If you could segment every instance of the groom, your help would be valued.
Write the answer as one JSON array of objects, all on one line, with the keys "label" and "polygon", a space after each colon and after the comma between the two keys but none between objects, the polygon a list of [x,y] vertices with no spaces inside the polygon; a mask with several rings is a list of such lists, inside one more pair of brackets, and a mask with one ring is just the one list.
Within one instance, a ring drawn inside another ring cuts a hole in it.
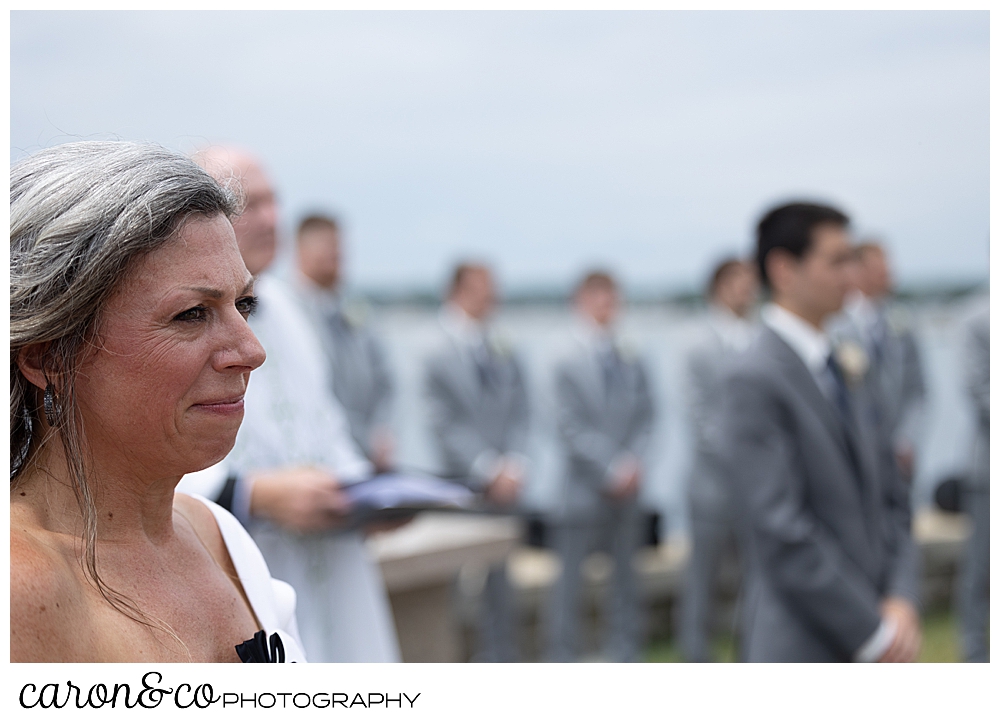
[{"label": "groom", "polygon": [[727,463],[747,564],[747,585],[743,607],[743,657],[752,662],[914,661],[920,648],[917,551],[911,536],[907,485],[876,462],[880,453],[870,401],[864,397],[865,356],[834,349],[823,328],[825,320],[841,308],[848,285],[848,263],[851,253],[847,217],[836,209],[808,203],[793,203],[770,210],[758,224],[756,254],[762,279],[771,292],[771,302],[761,310],[763,330],[727,378],[725,426]]}]

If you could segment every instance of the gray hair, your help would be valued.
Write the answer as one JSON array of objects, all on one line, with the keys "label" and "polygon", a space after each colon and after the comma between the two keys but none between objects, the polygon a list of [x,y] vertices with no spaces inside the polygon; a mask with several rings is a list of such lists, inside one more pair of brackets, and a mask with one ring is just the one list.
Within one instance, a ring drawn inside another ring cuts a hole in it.
[{"label": "gray hair", "polygon": [[[115,604],[96,572],[96,514],[85,468],[86,437],[74,398],[74,384],[83,348],[94,337],[106,303],[125,282],[139,260],[168,242],[191,214],[232,217],[239,209],[239,198],[187,157],[154,144],[103,141],[71,143],[46,149],[16,163],[10,171],[10,217],[11,485],[14,490],[43,443],[53,436],[60,437],[83,516],[86,567],[103,595]],[[58,417],[47,438],[41,440],[41,392],[24,377],[16,362],[21,349],[39,344],[44,375],[56,392]]]}]

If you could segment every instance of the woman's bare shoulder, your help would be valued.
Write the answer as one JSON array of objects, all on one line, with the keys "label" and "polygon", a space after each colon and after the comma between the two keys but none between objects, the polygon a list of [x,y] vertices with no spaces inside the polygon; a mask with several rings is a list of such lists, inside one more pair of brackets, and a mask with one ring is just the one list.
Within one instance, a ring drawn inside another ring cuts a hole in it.
[{"label": "woman's bare shoulder", "polygon": [[85,628],[81,628],[85,595],[81,587],[82,568],[72,546],[67,547],[61,537],[33,527],[24,515],[18,515],[12,504],[10,543],[10,600],[11,660],[55,662],[72,658],[71,640],[81,637]]},{"label": "woman's bare shoulder", "polygon": [[216,561],[224,567],[228,572],[232,565],[225,542],[214,515],[210,509],[201,501],[183,493],[177,492],[174,498],[174,508],[191,526],[194,532]]}]

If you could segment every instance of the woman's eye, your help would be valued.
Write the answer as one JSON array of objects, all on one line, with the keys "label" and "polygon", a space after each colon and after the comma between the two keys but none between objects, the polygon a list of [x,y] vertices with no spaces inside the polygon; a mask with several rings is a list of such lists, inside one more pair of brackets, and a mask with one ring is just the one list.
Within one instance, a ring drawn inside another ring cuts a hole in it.
[{"label": "woman's eye", "polygon": [[255,296],[248,296],[237,299],[236,306],[237,310],[246,318],[252,315],[256,309],[258,304],[258,298]]},{"label": "woman's eye", "polygon": [[176,321],[201,321],[206,318],[207,310],[204,306],[198,306],[187,310],[179,314],[175,318]]}]

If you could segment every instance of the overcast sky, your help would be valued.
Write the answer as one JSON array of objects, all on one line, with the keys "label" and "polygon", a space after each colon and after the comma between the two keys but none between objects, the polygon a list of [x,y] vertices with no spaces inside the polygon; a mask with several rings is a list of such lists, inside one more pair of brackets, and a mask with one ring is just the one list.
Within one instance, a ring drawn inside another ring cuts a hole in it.
[{"label": "overcast sky", "polygon": [[308,209],[338,212],[346,223],[349,271],[354,283],[374,288],[438,285],[456,257],[491,259],[508,287],[567,284],[591,264],[610,266],[633,288],[674,289],[700,284],[710,265],[723,254],[750,250],[754,221],[770,204],[796,196],[838,203],[853,217],[858,234],[877,233],[889,244],[903,283],[984,279],[988,273],[989,191],[989,16],[984,12],[518,12],[341,12],[11,13],[11,159],[72,139],[149,139],[187,152],[209,142],[235,142],[259,153],[279,189],[286,230]]}]

